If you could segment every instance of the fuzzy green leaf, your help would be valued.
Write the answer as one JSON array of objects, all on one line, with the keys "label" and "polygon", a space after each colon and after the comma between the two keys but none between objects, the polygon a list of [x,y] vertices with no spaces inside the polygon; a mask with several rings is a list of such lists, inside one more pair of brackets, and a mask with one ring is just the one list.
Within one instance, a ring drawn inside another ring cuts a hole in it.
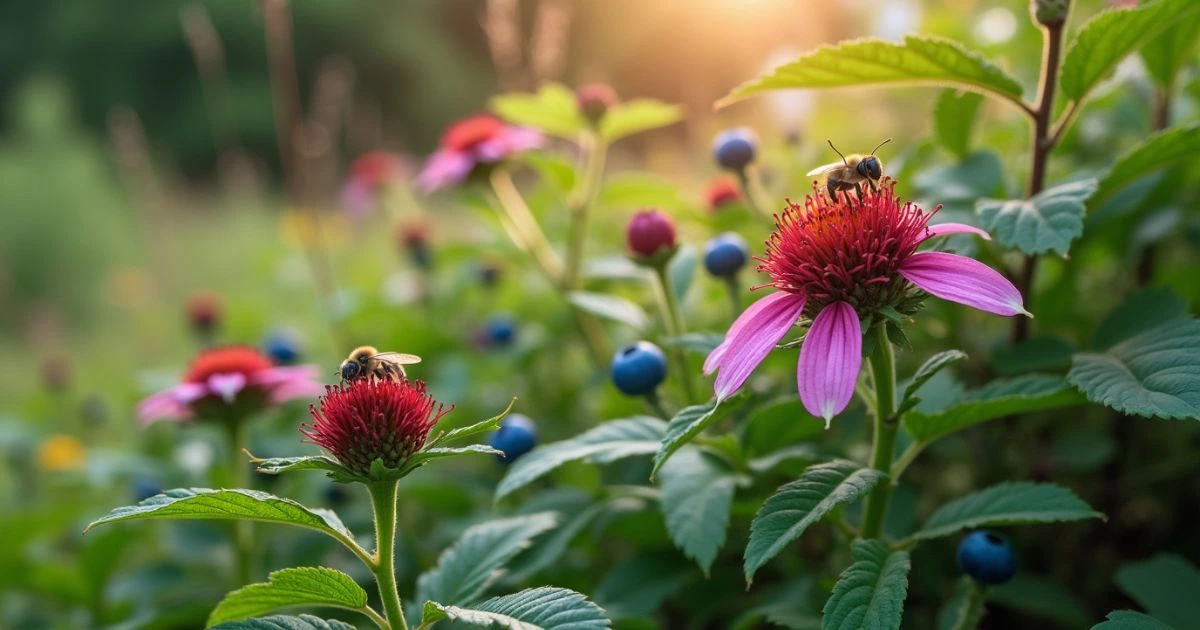
[{"label": "fuzzy green leaf", "polygon": [[655,456],[651,475],[652,479],[674,453],[696,436],[706,427],[717,419],[716,412],[720,404],[715,398],[704,404],[688,406],[678,412],[671,420]]},{"label": "fuzzy green leaf", "polygon": [[908,551],[897,551],[890,553],[887,543],[879,540],[855,541],[852,548],[853,563],[840,576],[823,609],[822,628],[826,630],[894,630],[900,628],[908,586],[908,574],[911,567]]},{"label": "fuzzy green leaf", "polygon": [[961,530],[989,526],[1081,520],[1104,517],[1084,502],[1071,490],[1054,484],[1025,482],[999,484],[973,493],[944,505],[933,513],[923,527],[914,535],[914,539],[923,540],[951,535]]},{"label": "fuzzy green leaf", "polygon": [[1137,50],[1172,25],[1190,17],[1200,6],[1195,0],[1157,0],[1137,7],[1104,11],[1081,26],[1066,51],[1060,73],[1060,83],[1064,96],[1071,100],[1080,101],[1102,80],[1112,73],[1122,59]]},{"label": "fuzzy green leaf", "polygon": [[1105,351],[1123,341],[1138,334],[1187,315],[1187,304],[1168,289],[1158,288],[1146,288],[1129,295],[1125,301],[1111,312],[1101,323],[1094,336],[1093,345],[1097,351]]},{"label": "fuzzy green leaf", "polygon": [[580,291],[573,291],[568,296],[568,301],[575,307],[599,317],[627,325],[637,330],[644,329],[649,322],[649,318],[643,309],[631,301],[617,296],[599,293]]},{"label": "fuzzy green leaf", "polygon": [[281,458],[258,458],[251,455],[249,460],[257,465],[257,471],[266,474],[277,474],[285,472],[304,470],[318,470],[330,473],[339,473],[345,470],[335,459],[324,455],[312,456],[304,456]]},{"label": "fuzzy green leaf", "polygon": [[1087,395],[1088,400],[1107,406],[1125,414],[1168,419],[1200,419],[1200,388],[1195,387],[1200,377],[1200,322],[1185,315],[1159,325],[1120,342],[1103,353],[1081,353],[1076,355],[1067,379]]},{"label": "fuzzy green leaf", "polygon": [[434,601],[449,605],[465,606],[474,603],[483,592],[503,574],[503,567],[515,556],[530,545],[533,538],[555,527],[558,523],[557,514],[550,512],[532,514],[488,521],[467,529],[454,544],[442,553],[436,566],[420,576],[417,582],[417,602]]},{"label": "fuzzy green leaf", "polygon": [[656,418],[645,416],[636,416],[631,418],[606,422],[570,439],[538,447],[512,464],[497,487],[495,497],[497,501],[568,462],[580,460],[596,463],[607,463],[628,457],[656,453],[667,430],[667,424]]},{"label": "fuzzy green leaf", "polygon": [[976,212],[980,219],[981,227],[993,235],[997,242],[1010,247],[1014,247],[1027,254],[1038,254],[1054,250],[1065,257],[1072,241],[1082,233],[1085,202],[1096,190],[1097,184],[1095,179],[1086,179],[1059,185],[1047,189],[1030,199],[1005,200],[983,199],[976,202]]},{"label": "fuzzy green leaf", "polygon": [[905,388],[901,401],[901,408],[905,407],[904,403],[914,397],[916,393],[925,383],[942,369],[952,363],[963,359],[967,356],[964,352],[957,350],[948,350],[936,354],[925,361],[914,374],[910,382]]},{"label": "fuzzy green leaf", "polygon": [[1161,621],[1143,613],[1126,610],[1110,612],[1105,621],[1093,626],[1091,630],[1177,630],[1177,629]]},{"label": "fuzzy green leaf", "polygon": [[1200,595],[1200,570],[1186,559],[1173,554],[1158,554],[1146,560],[1121,567],[1114,578],[1120,589],[1149,612],[1154,617],[1168,624],[1181,628],[1191,627],[1196,621],[1196,597]]},{"label": "fuzzy green leaf", "polygon": [[1200,12],[1196,12],[1172,25],[1159,36],[1154,38],[1143,47],[1140,52],[1147,71],[1160,86],[1168,90],[1172,88],[1181,69],[1193,56],[1200,38]]},{"label": "fuzzy green leaf", "polygon": [[885,477],[884,473],[847,460],[837,460],[809,467],[798,479],[782,486],[766,500],[754,518],[744,558],[744,571],[747,582],[751,582],[756,571],[798,537],[810,526],[818,522],[838,505],[851,502],[863,496]]},{"label": "fuzzy green leaf", "polygon": [[601,122],[599,132],[604,139],[610,142],[632,135],[670,125],[682,119],[684,114],[680,107],[651,99],[641,98],[617,103],[609,108]]},{"label": "fuzzy green leaf", "polygon": [[469,608],[450,606],[431,601],[424,604],[422,623],[430,625],[444,619],[475,626],[504,628],[510,630],[603,630],[611,627],[611,623],[601,608],[579,593],[563,588],[541,587],[524,590],[514,594],[491,598]]},{"label": "fuzzy green leaf", "polygon": [[937,140],[941,145],[961,159],[965,159],[970,153],[970,138],[983,97],[978,93],[969,91],[948,89],[942,91],[935,106],[934,117],[934,129]]},{"label": "fuzzy green leaf", "polygon": [[492,98],[489,106],[498,115],[512,123],[537,129],[551,135],[570,140],[576,140],[588,124],[580,113],[574,92],[561,84],[547,82],[535,94],[523,93],[512,93],[499,95]]},{"label": "fuzzy green leaf", "polygon": [[1200,124],[1191,125],[1167,129],[1153,133],[1139,143],[1116,158],[1112,165],[1100,179],[1097,191],[1088,201],[1089,208],[1096,209],[1131,183],[1145,176],[1182,162],[1195,159],[1197,155],[1196,147],[1200,145]]},{"label": "fuzzy green leaf", "polygon": [[429,440],[425,447],[426,451],[434,450],[442,444],[472,436],[492,432],[500,428],[500,422],[512,409],[516,402],[516,398],[513,398],[507,407],[497,415],[464,427],[455,428],[445,433],[440,433]]},{"label": "fuzzy green leaf", "polygon": [[298,606],[329,606],[355,610],[366,607],[368,599],[367,593],[349,575],[333,569],[321,567],[302,567],[285,569],[273,572],[268,577],[268,582],[248,585],[227,594],[211,613],[207,622],[207,627],[258,616],[282,608]]},{"label": "fuzzy green leaf", "polygon": [[686,448],[675,455],[661,470],[662,508],[668,530],[675,544],[707,574],[725,541],[734,493],[739,478],[726,463],[695,448]]},{"label": "fuzzy green leaf", "polygon": [[821,47],[740,86],[716,104],[721,107],[751,95],[771,90],[797,88],[835,88],[880,85],[933,85],[959,88],[995,96],[1016,103],[1021,104],[1022,87],[1016,79],[978,54],[951,40],[933,37],[909,35],[900,43],[871,39],[853,40],[829,47]]},{"label": "fuzzy green leaf", "polygon": [[1014,414],[1055,409],[1082,404],[1086,400],[1061,377],[1044,375],[1028,375],[1009,379],[995,380],[981,388],[969,392],[949,407],[935,412],[923,412],[919,408],[908,413],[903,420],[904,427],[915,440],[922,442],[930,442],[949,434],[990,420]]},{"label": "fuzzy green leaf", "polygon": [[215,630],[356,630],[354,626],[345,622],[337,620],[325,620],[311,615],[304,614],[297,616],[275,615],[264,617],[225,623],[215,627]]}]

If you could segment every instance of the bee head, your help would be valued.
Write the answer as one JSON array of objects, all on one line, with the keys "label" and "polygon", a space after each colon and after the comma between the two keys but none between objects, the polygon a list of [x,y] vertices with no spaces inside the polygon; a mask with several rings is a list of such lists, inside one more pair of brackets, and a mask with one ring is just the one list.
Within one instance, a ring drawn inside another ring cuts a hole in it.
[{"label": "bee head", "polygon": [[880,161],[875,156],[871,155],[862,159],[856,167],[858,174],[871,180],[879,180],[882,176],[882,169]]},{"label": "bee head", "polygon": [[362,372],[362,366],[356,361],[347,360],[342,363],[340,367],[340,374],[342,379],[348,381],[357,378]]}]

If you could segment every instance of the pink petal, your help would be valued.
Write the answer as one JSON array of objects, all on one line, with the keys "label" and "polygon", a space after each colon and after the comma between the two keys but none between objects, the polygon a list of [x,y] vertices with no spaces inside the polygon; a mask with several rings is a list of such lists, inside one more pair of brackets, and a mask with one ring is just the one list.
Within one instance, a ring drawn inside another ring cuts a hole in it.
[{"label": "pink petal", "polygon": [[445,150],[441,150],[431,156],[417,178],[417,186],[426,194],[460,183],[465,179],[475,165],[475,159],[469,154]]},{"label": "pink petal", "polygon": [[715,371],[721,358],[728,349],[731,341],[747,322],[755,318],[758,313],[768,306],[781,299],[787,299],[793,295],[783,292],[777,292],[768,295],[756,301],[741,314],[733,323],[726,333],[724,341],[707,356],[703,366],[703,374],[708,375]]},{"label": "pink petal", "polygon": [[797,380],[800,397],[805,409],[813,415],[824,418],[828,429],[832,418],[847,407],[853,395],[862,362],[862,334],[860,321],[853,307],[845,302],[836,302],[826,306],[818,313],[802,345],[798,366]]},{"label": "pink petal", "polygon": [[[714,391],[718,399],[725,399],[741,387],[753,371],[765,358],[801,315],[806,301],[802,296],[781,292],[769,296],[772,300],[759,309],[749,309],[739,318],[740,326],[735,323],[736,333],[727,337],[724,349],[719,348],[713,352],[721,355],[712,363],[719,372],[714,385]],[[764,298],[760,302],[766,302],[768,298]]]},{"label": "pink petal", "polygon": [[986,240],[991,240],[990,234],[983,230],[977,227],[960,223],[942,223],[940,224],[927,226],[928,233],[925,240],[936,237],[951,234],[969,233],[977,235]]},{"label": "pink petal", "polygon": [[280,403],[299,398],[307,398],[320,395],[324,390],[324,385],[316,379],[319,372],[319,367],[315,365],[301,365],[297,366],[276,367],[260,371],[253,376],[252,380],[254,384],[261,385],[269,389],[272,403]]},{"label": "pink petal", "polygon": [[234,400],[239,392],[244,389],[247,383],[247,379],[245,375],[241,373],[228,373],[224,374],[214,374],[209,377],[207,381],[209,389],[212,393],[221,397],[227,404],[231,404]]},{"label": "pink petal", "polygon": [[478,160],[485,162],[496,162],[521,152],[540,147],[543,143],[543,137],[538,131],[526,128],[516,127],[508,127],[489,139],[476,146],[474,150]]},{"label": "pink petal", "polygon": [[375,205],[376,198],[374,186],[360,178],[352,177],[342,190],[340,199],[342,208],[351,218],[358,219],[366,216]]},{"label": "pink petal", "polygon": [[198,383],[191,383],[185,382],[178,385],[168,391],[177,403],[183,405],[188,405],[206,396],[210,393],[206,385]]},{"label": "pink petal", "polygon": [[178,420],[190,417],[191,412],[187,405],[180,402],[175,387],[149,396],[138,403],[136,409],[136,415],[144,426],[160,420]]},{"label": "pink petal", "polygon": [[899,268],[899,273],[921,289],[940,298],[970,306],[991,313],[1007,316],[1022,314],[1032,317],[1024,308],[1022,297],[1016,287],[999,273],[981,262],[959,255],[941,252],[919,252],[909,257]]}]

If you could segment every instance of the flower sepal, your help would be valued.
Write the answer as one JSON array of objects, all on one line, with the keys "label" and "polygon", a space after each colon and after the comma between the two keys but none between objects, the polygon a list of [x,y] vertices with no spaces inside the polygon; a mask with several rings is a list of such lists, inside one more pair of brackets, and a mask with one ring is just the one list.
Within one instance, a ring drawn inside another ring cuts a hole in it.
[{"label": "flower sepal", "polygon": [[651,269],[658,269],[665,268],[674,257],[680,248],[678,244],[661,247],[652,255],[648,256],[636,253],[630,253],[630,259],[639,266]]}]

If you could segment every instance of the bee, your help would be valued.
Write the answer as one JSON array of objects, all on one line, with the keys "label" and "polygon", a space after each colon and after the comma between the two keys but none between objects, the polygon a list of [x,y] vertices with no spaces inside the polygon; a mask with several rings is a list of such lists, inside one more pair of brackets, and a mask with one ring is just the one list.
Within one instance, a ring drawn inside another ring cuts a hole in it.
[{"label": "bee", "polygon": [[361,346],[354,349],[342,363],[339,370],[343,382],[373,377],[380,380],[388,379],[397,381],[402,377],[407,377],[403,366],[422,362],[421,358],[415,355],[395,352],[386,352],[380,353],[374,346]]},{"label": "bee", "polygon": [[835,162],[818,167],[807,173],[807,176],[825,175],[827,192],[830,198],[834,199],[837,191],[855,190],[861,199],[863,191],[861,185],[864,181],[874,190],[878,188],[878,182],[882,176],[882,163],[875,155],[875,151],[893,140],[888,138],[875,147],[869,155],[853,154],[845,156],[828,140],[830,146],[842,159],[841,163]]}]

